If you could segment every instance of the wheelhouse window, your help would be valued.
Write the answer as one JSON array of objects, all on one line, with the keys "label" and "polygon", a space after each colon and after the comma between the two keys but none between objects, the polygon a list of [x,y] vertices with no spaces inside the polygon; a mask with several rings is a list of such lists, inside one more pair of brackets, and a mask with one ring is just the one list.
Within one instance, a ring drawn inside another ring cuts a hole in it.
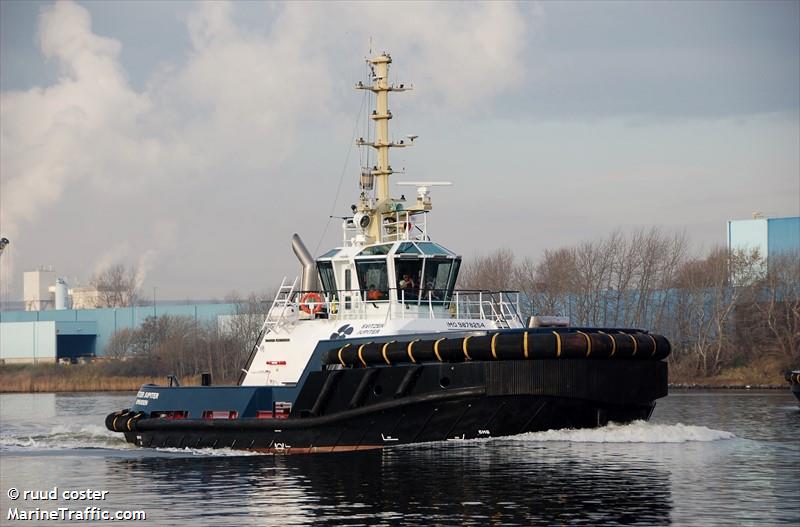
[{"label": "wheelhouse window", "polygon": [[367,247],[360,252],[358,256],[380,256],[388,254],[392,247],[392,244],[381,244]]},{"label": "wheelhouse window", "polygon": [[411,242],[404,242],[399,245],[395,252],[397,255],[404,254],[420,254],[421,252],[419,248],[415,244]]},{"label": "wheelhouse window", "polygon": [[382,300],[387,300],[389,297],[389,288],[386,259],[382,258],[378,259],[370,259],[356,260],[356,270],[361,290],[364,298],[369,301]]},{"label": "wheelhouse window", "polygon": [[445,256],[455,256],[455,254],[441,246],[433,242],[417,242],[417,246],[426,254],[430,255]]},{"label": "wheelhouse window", "polygon": [[460,259],[437,258],[428,258],[424,270],[424,281],[421,292],[424,298],[430,298],[436,301],[448,301],[451,296],[460,264]]},{"label": "wheelhouse window", "polygon": [[333,268],[332,262],[328,261],[318,261],[317,266],[319,273],[322,286],[326,296],[330,299],[338,299],[338,294],[336,288],[335,276]]},{"label": "wheelhouse window", "polygon": [[397,255],[395,259],[397,298],[402,301],[405,300],[417,300],[419,297],[420,283],[422,275],[423,263],[423,259],[418,257],[413,256]]},{"label": "wheelhouse window", "polygon": [[447,294],[448,298],[452,296],[456,284],[461,263],[461,258],[456,258],[453,262],[453,264],[447,289],[448,293]]}]

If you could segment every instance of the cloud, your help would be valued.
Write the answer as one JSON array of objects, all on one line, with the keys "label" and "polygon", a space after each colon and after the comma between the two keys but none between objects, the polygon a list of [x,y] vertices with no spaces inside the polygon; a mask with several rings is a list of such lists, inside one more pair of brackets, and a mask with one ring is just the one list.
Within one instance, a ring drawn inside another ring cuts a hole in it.
[{"label": "cloud", "polygon": [[94,269],[94,276],[98,275],[109,268],[119,263],[127,261],[131,253],[130,245],[126,243],[118,243],[113,246],[100,255],[95,262]]},{"label": "cloud", "polygon": [[[184,21],[191,43],[182,62],[159,66],[139,90],[133,88],[120,61],[121,42],[95,33],[89,11],[77,3],[62,0],[40,10],[38,41],[43,56],[57,64],[60,75],[56,84],[0,94],[0,128],[3,234],[17,243],[20,232],[53,220],[47,216],[73,188],[79,194],[106,196],[111,203],[140,202],[145,206],[161,207],[148,219],[128,220],[96,217],[96,221],[116,221],[124,244],[91,239],[92,233],[81,232],[83,243],[98,248],[99,262],[124,254],[148,254],[155,249],[139,233],[157,228],[134,223],[168,221],[174,230],[186,227],[179,217],[198,212],[193,205],[214,198],[214,194],[192,194],[196,188],[212,192],[220,186],[252,185],[252,179],[282,169],[303,149],[314,150],[302,140],[310,129],[339,127],[342,120],[339,92],[349,88],[361,70],[341,69],[363,55],[369,29],[386,24],[380,47],[404,56],[403,75],[426,86],[419,102],[446,111],[483,107],[502,91],[510,89],[525,75],[520,60],[529,21],[515,4],[493,2],[465,5],[434,3],[416,4],[412,10],[405,3],[367,4],[292,3],[264,7],[263,16],[269,23],[252,29],[236,20],[236,4],[217,2],[200,3]],[[271,191],[287,192],[296,187],[292,180],[273,179]],[[101,209],[87,202],[80,214],[99,214]],[[31,236],[23,236],[17,254],[24,253]],[[132,219],[138,207],[118,211]]]},{"label": "cloud", "polygon": [[524,53],[531,33],[540,23],[543,13],[538,3],[524,5],[502,2],[489,2],[477,4],[416,3],[411,6],[406,2],[346,4],[344,8],[329,7],[332,13],[339,12],[348,29],[363,42],[375,28],[380,28],[380,38],[375,41],[376,50],[388,49],[396,56],[403,58],[402,77],[415,82],[423,91],[422,100],[428,93],[437,105],[449,110],[468,110],[479,101],[488,102],[494,97],[517,87],[525,77]]},{"label": "cloud", "polygon": [[135,119],[149,108],[147,97],[132,92],[118,63],[119,42],[92,34],[89,14],[82,7],[66,2],[59,2],[50,8],[43,10],[40,17],[40,46],[45,57],[55,58],[63,75],[56,85],[46,88],[33,88],[25,92],[4,92],[0,97],[1,140],[3,153],[0,167],[5,185],[2,210],[4,228],[12,237],[17,235],[21,222],[34,220],[39,212],[60,199],[65,186],[85,178],[105,178],[115,176],[105,170],[114,157],[124,164],[127,156],[121,155],[130,141],[135,141]]},{"label": "cloud", "polygon": [[157,252],[151,249],[142,253],[139,257],[136,267],[136,273],[134,278],[135,284],[135,288],[139,290],[142,288],[147,275],[154,267],[157,257]]}]

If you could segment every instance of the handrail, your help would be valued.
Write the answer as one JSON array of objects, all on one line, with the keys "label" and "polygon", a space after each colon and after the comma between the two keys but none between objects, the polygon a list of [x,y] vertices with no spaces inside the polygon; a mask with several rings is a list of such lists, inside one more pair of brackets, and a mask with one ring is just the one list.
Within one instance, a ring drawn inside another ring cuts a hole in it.
[{"label": "handrail", "polygon": [[[381,298],[369,298],[369,291],[362,289],[337,290],[333,293],[319,290],[311,291],[295,290],[287,300],[287,305],[292,306],[298,318],[371,318],[378,316],[388,319],[396,317],[404,319],[410,316],[430,318],[451,318],[493,320],[501,325],[523,324],[520,314],[520,293],[515,291],[466,290],[390,288],[377,290]],[[320,296],[322,302],[307,301],[301,306],[301,302],[310,292]],[[309,311],[299,310],[304,304]],[[369,305],[380,309],[378,310],[369,309]],[[409,291],[414,292],[411,296],[407,296]]]},{"label": "handrail", "polygon": [[[384,241],[396,241],[429,240],[427,232],[427,214],[422,213],[423,219],[421,225],[417,223],[412,223],[412,217],[420,215],[417,213],[412,213],[405,210],[394,212],[394,221],[385,221],[382,225]],[[417,229],[420,233],[417,237],[412,235],[413,229]]]}]

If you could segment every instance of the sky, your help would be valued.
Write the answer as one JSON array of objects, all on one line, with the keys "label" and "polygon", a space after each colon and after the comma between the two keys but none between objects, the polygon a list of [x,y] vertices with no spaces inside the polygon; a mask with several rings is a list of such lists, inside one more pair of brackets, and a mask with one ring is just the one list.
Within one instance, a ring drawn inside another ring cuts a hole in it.
[{"label": "sky", "polygon": [[[300,270],[289,243],[296,231],[316,255],[341,243],[340,219],[357,199],[360,158],[353,139],[364,134],[364,94],[352,86],[366,80],[364,59],[371,50],[392,53],[391,79],[415,85],[413,91],[390,96],[392,137],[419,134],[414,147],[391,152],[394,180],[451,180],[454,186],[433,188],[434,209],[428,220],[431,237],[466,258],[508,247],[519,257],[539,258],[543,251],[602,237],[615,230],[658,226],[670,232],[685,232],[697,250],[725,243],[726,222],[760,212],[769,216],[800,216],[800,2],[652,2],[398,3],[124,2],[45,2],[1,0],[0,5],[0,234],[12,241],[0,259],[0,295],[5,301],[22,299],[22,273],[49,264],[72,285],[85,284],[93,274],[115,263],[137,266],[143,295],[175,300],[221,298],[232,292],[269,291]],[[394,195],[414,193],[413,188],[395,187]]]}]

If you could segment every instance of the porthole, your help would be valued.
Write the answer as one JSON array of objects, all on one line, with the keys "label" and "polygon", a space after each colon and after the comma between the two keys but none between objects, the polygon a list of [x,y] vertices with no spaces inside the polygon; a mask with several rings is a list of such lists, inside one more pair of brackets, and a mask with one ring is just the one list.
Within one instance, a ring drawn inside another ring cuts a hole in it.
[{"label": "porthole", "polygon": [[382,387],[379,385],[375,385],[373,389],[373,391],[374,395],[379,396],[382,394]]},{"label": "porthole", "polygon": [[445,376],[440,379],[440,385],[442,388],[446,388],[450,385],[450,381],[449,377]]}]

